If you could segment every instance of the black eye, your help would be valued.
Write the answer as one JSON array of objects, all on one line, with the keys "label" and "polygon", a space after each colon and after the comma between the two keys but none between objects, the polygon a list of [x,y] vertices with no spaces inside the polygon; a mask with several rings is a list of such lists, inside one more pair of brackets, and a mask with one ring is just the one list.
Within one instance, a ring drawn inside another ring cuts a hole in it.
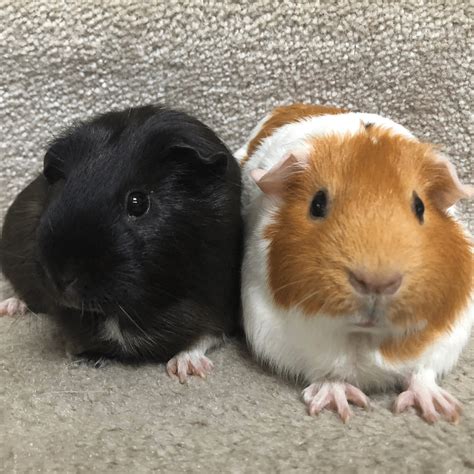
[{"label": "black eye", "polygon": [[412,207],[413,205],[413,210],[420,223],[423,223],[424,219],[424,213],[425,207],[423,202],[418,195],[414,191],[413,196],[413,202]]},{"label": "black eye", "polygon": [[150,207],[150,199],[148,194],[139,191],[135,191],[129,193],[127,197],[127,211],[130,216],[137,217],[144,215],[148,211]]},{"label": "black eye", "polygon": [[319,190],[315,195],[311,203],[310,209],[310,213],[312,217],[317,218],[324,218],[327,213],[327,193],[323,190]]}]

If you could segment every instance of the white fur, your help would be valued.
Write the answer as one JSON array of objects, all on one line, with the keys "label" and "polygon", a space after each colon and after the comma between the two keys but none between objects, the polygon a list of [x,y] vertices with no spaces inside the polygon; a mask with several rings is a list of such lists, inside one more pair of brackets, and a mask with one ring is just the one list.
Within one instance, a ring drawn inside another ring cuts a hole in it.
[{"label": "white fur", "polygon": [[271,114],[269,114],[259,121],[257,125],[253,128],[249,136],[247,144],[246,144],[234,153],[235,158],[240,162],[242,159],[246,157],[247,153],[248,145],[256,136],[260,130],[267,121],[270,117],[271,119]]},{"label": "white fur", "polygon": [[223,342],[223,337],[219,337],[210,335],[204,336],[194,343],[186,352],[190,354],[193,354],[198,357],[204,355],[211,349],[217,346]]},{"label": "white fur", "polygon": [[[103,323],[101,334],[102,339],[108,341],[112,341],[119,344],[125,351],[135,351],[138,347],[142,347],[148,344],[153,345],[153,340],[145,332],[134,335],[127,331],[122,331],[118,319],[108,318]],[[197,367],[197,362],[201,360],[206,359],[205,355],[207,351],[223,342],[223,338],[209,335],[201,338],[186,350],[176,354],[173,359],[189,362],[194,362]],[[210,365],[212,365],[209,360]]]},{"label": "white fur", "polygon": [[154,342],[152,337],[147,333],[137,324],[135,324],[139,332],[135,334],[133,334],[126,330],[122,330],[118,319],[110,318],[106,318],[103,323],[100,335],[103,340],[117,343],[125,352],[135,352],[138,348],[142,348],[148,346],[153,346]]},{"label": "white fur", "polygon": [[378,330],[365,330],[350,324],[350,316],[334,318],[319,315],[314,318],[305,317],[298,309],[284,310],[275,304],[268,284],[267,263],[268,242],[263,239],[263,232],[271,222],[273,214],[278,208],[278,202],[263,194],[250,176],[250,171],[257,168],[268,170],[293,150],[307,147],[309,138],[335,133],[341,135],[358,133],[365,123],[384,126],[393,132],[414,140],[414,136],[402,126],[375,114],[345,113],[346,114],[310,117],[284,126],[262,141],[243,169],[243,179],[244,187],[242,205],[245,227],[245,250],[242,272],[242,297],[244,326],[248,341],[256,356],[265,361],[278,371],[302,378],[310,382],[327,379],[343,380],[363,388],[375,387],[385,388],[403,380],[411,375],[432,372],[439,376],[452,369],[469,337],[474,318],[474,307],[472,303],[466,308],[449,333],[438,339],[419,357],[406,363],[390,364],[384,360],[379,350],[381,341],[393,330],[388,326]]},{"label": "white fur", "polygon": [[470,303],[456,320],[454,325],[449,332],[440,337],[415,360],[404,364],[404,370],[408,369],[410,373],[418,373],[427,370],[433,370],[437,376],[441,376],[451,371],[455,365],[463,349],[468,342],[474,321],[474,302],[472,299]]},{"label": "white fur", "polygon": [[118,320],[110,318],[106,318],[103,324],[102,336],[105,340],[112,341],[118,343],[123,349],[127,349],[129,346],[123,334],[119,324]]}]

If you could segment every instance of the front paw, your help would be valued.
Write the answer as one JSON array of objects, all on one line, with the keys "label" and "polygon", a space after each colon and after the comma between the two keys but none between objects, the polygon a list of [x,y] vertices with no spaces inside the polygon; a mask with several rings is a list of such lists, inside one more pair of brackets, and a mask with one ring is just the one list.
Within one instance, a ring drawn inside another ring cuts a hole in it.
[{"label": "front paw", "polygon": [[369,407],[369,399],[360,389],[350,384],[342,382],[326,382],[312,384],[305,389],[302,394],[310,415],[318,414],[326,408],[333,410],[338,413],[341,419],[344,423],[352,416],[352,412],[349,406],[349,401],[358,406],[364,408]]},{"label": "front paw", "polygon": [[462,411],[460,402],[448,392],[437,385],[433,378],[427,379],[417,376],[412,376],[405,391],[400,394],[395,401],[393,408],[394,413],[400,413],[411,407],[416,408],[419,412],[421,417],[430,424],[434,423],[441,417],[450,422],[456,424],[459,420]]},{"label": "front paw", "polygon": [[24,315],[27,311],[27,307],[25,303],[17,298],[13,297],[2,301],[0,301],[0,316],[5,316]]},{"label": "front paw", "polygon": [[202,352],[194,351],[188,351],[190,352],[182,351],[168,361],[166,368],[168,375],[172,378],[178,379],[180,383],[186,383],[189,375],[196,375],[204,379],[213,370],[213,364]]}]

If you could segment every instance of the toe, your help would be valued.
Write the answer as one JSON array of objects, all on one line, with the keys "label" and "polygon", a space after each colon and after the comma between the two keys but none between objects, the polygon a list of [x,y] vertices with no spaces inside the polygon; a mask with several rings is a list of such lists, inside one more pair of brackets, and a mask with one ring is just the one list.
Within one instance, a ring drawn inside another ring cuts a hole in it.
[{"label": "toe", "polygon": [[421,416],[427,423],[432,424],[436,423],[436,422],[438,419],[438,415],[435,409],[431,410],[422,410],[421,412]]},{"label": "toe", "polygon": [[394,403],[393,409],[394,413],[400,413],[404,411],[409,407],[414,405],[414,396],[412,392],[410,391],[406,391],[399,394]]},{"label": "toe", "polygon": [[189,364],[190,373],[193,375],[200,376],[198,377],[204,378],[206,377],[206,373],[204,368],[203,367],[199,362],[200,361],[196,362],[190,361]]},{"label": "toe", "polygon": [[177,374],[179,381],[183,384],[187,382],[188,374],[190,371],[189,362],[187,359],[183,358],[178,358],[177,367]]},{"label": "toe", "polygon": [[27,311],[27,305],[20,300],[16,298],[8,298],[0,303],[0,316],[5,316],[24,315]]},{"label": "toe", "polygon": [[318,414],[330,403],[331,399],[329,389],[326,385],[323,385],[312,399],[309,404],[308,409],[310,415],[313,416]]},{"label": "toe", "polygon": [[334,387],[334,393],[333,391],[335,408],[341,419],[345,424],[352,415],[346,396],[344,387],[338,385]]},{"label": "toe", "polygon": [[309,405],[315,396],[318,392],[319,388],[319,385],[313,383],[304,389],[302,393],[302,397],[305,404]]},{"label": "toe", "polygon": [[345,391],[347,398],[351,402],[356,405],[363,408],[367,408],[370,404],[369,399],[362,391],[353,385],[347,384]]},{"label": "toe", "polygon": [[9,306],[7,301],[4,301],[0,302],[0,316],[4,316],[9,315],[8,306]]},{"label": "toe", "polygon": [[166,366],[166,370],[168,375],[172,378],[177,379],[177,362],[176,358],[173,358],[169,360]]},{"label": "toe", "polygon": [[434,405],[438,413],[446,420],[454,423],[458,421],[459,415],[454,407],[447,402],[443,397],[434,397]]},{"label": "toe", "polygon": [[173,378],[178,379],[180,383],[186,383],[189,375],[195,375],[204,378],[212,370],[213,366],[212,362],[204,356],[197,356],[196,354],[188,353],[180,353],[171,359],[166,366],[166,370],[169,376]]},{"label": "toe", "polygon": [[448,392],[440,387],[439,386],[439,391],[444,398],[451,404],[455,406],[458,412],[461,413],[462,409],[462,406],[460,402],[453,396]]},{"label": "toe", "polygon": [[455,424],[459,422],[461,412],[460,403],[451,396],[457,403],[452,403],[449,399],[445,397],[441,390],[439,393],[435,394],[433,398],[435,407],[440,415],[447,421]]},{"label": "toe", "polygon": [[10,299],[6,299],[8,300],[2,301],[0,303],[0,316],[8,316],[13,314],[14,312],[11,311],[11,303]]},{"label": "toe", "polygon": [[408,390],[403,392],[398,396],[394,406],[394,413],[401,413],[411,406],[416,407],[419,411],[422,418],[429,423],[432,424],[436,422],[438,418],[438,414],[434,405],[432,397],[430,393],[423,391],[418,391]]},{"label": "toe", "polygon": [[208,373],[213,370],[214,366],[214,365],[211,360],[204,356],[203,356],[201,360],[201,363],[206,373]]},{"label": "toe", "polygon": [[438,416],[433,400],[432,395],[423,391],[416,393],[415,398],[415,402],[416,406],[420,409],[421,415],[422,418],[429,423],[432,424],[436,422],[438,418]]},{"label": "toe", "polygon": [[213,364],[207,357],[203,356],[198,356],[192,355],[189,364],[191,369],[191,373],[198,376],[205,379],[207,375],[211,372],[213,368]]}]

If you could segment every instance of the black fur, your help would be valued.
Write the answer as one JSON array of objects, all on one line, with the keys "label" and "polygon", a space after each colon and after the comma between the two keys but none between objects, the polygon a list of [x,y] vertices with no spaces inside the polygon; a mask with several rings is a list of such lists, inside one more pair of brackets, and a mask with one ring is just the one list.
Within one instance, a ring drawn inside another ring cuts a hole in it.
[{"label": "black fur", "polygon": [[[3,272],[26,303],[34,312],[46,312],[56,319],[82,352],[128,360],[167,360],[202,336],[227,334],[235,329],[239,306],[239,285],[241,242],[240,195],[240,169],[228,149],[208,127],[186,114],[161,107],[147,106],[102,115],[73,127],[52,143],[44,158],[44,174],[36,178],[17,198],[9,210],[3,228],[0,255]],[[142,191],[150,195],[150,210],[141,217],[128,216],[125,199],[130,191]],[[118,322],[125,344],[119,344],[106,338],[104,322],[110,318]]]}]

